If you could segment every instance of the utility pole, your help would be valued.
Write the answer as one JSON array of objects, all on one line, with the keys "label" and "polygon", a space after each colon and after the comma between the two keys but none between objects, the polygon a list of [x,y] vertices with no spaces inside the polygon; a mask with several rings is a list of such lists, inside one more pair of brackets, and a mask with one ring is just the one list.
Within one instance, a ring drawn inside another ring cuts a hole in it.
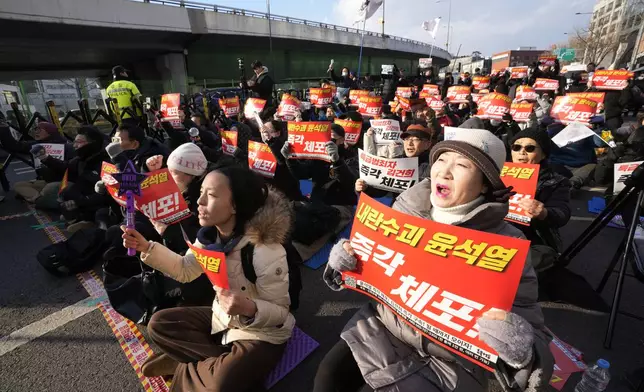
[{"label": "utility pole", "polygon": [[382,7],[382,33],[384,39],[385,31],[385,0],[383,0]]},{"label": "utility pole", "polygon": [[448,30],[446,48],[446,50],[449,54],[450,35],[451,19],[452,1],[453,0],[449,0],[449,4],[448,21]]}]

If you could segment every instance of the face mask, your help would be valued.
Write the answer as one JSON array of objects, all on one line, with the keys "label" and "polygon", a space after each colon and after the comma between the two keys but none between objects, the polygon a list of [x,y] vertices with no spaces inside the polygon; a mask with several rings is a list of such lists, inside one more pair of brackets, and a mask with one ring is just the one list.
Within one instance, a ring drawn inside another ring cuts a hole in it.
[{"label": "face mask", "polygon": [[348,75],[348,72],[342,72],[342,76],[345,77],[349,76]]}]

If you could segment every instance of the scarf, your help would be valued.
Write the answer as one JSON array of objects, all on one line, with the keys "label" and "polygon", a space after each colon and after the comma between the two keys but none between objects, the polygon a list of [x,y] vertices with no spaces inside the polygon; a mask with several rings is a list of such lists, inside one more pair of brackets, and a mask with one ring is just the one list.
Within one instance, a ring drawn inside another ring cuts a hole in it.
[{"label": "scarf", "polygon": [[235,248],[235,247],[241,240],[242,236],[235,236],[231,238],[226,242],[221,241],[219,233],[216,227],[202,227],[197,234],[197,238],[200,243],[204,245],[205,249],[224,253],[226,255]]},{"label": "scarf", "polygon": [[485,198],[481,196],[468,203],[457,206],[445,208],[439,207],[434,203],[434,195],[431,193],[432,206],[430,212],[430,218],[434,221],[440,223],[452,225],[453,224],[459,222],[470,212],[484,202]]}]

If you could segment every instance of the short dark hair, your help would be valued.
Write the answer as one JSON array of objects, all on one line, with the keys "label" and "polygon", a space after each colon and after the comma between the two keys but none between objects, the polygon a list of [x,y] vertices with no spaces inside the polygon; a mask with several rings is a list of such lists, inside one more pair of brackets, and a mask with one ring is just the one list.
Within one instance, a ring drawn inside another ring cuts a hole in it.
[{"label": "short dark hair", "polygon": [[643,120],[644,122],[644,111],[639,111],[636,115],[636,120],[640,127],[642,123]]},{"label": "short dark hair", "polygon": [[94,126],[83,125],[78,129],[77,134],[85,136],[88,140],[88,142],[98,144],[103,144],[104,140],[103,134]]},{"label": "short dark hair", "polygon": [[124,123],[119,126],[118,131],[124,132],[128,132],[128,138],[131,140],[136,140],[141,144],[145,141],[146,137],[145,132],[138,126],[126,123]]},{"label": "short dark hair", "polygon": [[253,69],[262,68],[263,66],[262,62],[258,60],[256,60],[251,63],[251,68]]}]

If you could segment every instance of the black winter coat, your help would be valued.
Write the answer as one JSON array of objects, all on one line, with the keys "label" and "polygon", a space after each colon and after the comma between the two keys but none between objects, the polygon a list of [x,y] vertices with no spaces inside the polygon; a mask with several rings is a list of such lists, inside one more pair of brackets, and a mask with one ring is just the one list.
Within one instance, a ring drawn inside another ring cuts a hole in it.
[{"label": "black winter coat", "polygon": [[268,141],[267,144],[275,157],[277,162],[277,167],[275,171],[275,176],[271,179],[267,180],[267,182],[283,193],[290,201],[304,201],[305,197],[301,193],[299,180],[293,176],[287,164],[286,160],[281,153],[281,150],[286,140],[282,138],[277,137]]},{"label": "black winter coat", "polygon": [[333,69],[331,69],[328,73],[329,77],[335,82],[337,87],[353,89],[357,89],[357,84],[355,80],[351,79],[348,75],[346,77],[341,75],[339,76],[336,75]]}]

